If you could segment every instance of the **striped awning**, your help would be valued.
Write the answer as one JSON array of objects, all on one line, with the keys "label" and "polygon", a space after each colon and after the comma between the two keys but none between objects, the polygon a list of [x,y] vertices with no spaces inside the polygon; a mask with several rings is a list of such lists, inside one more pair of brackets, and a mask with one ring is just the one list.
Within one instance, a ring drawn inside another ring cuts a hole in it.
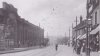
[{"label": "striped awning", "polygon": [[86,38],[86,34],[82,35],[79,39],[85,39]]},{"label": "striped awning", "polygon": [[99,30],[100,32],[100,24],[98,27],[90,32],[90,34],[96,34]]},{"label": "striped awning", "polygon": [[80,35],[76,38],[78,39],[83,35]]}]

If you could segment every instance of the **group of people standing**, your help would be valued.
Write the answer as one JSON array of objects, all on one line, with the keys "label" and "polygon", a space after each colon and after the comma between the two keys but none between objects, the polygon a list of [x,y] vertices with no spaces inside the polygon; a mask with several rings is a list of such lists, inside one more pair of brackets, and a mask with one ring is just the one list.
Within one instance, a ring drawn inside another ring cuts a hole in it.
[{"label": "group of people standing", "polygon": [[85,52],[86,48],[86,43],[85,42],[81,40],[77,40],[77,45],[74,41],[73,47],[75,48],[73,50],[78,54],[82,53],[80,52]]},{"label": "group of people standing", "polygon": [[77,43],[77,48],[76,46],[77,50],[77,54],[80,54],[84,47],[85,47],[82,41],[80,40],[78,40]]},{"label": "group of people standing", "polygon": [[[87,50],[87,46],[86,39],[84,40],[77,40],[77,44],[76,45],[74,41],[73,48],[74,46],[74,50],[77,54],[81,54],[81,52],[86,52]],[[99,49],[99,40],[98,42],[95,38],[95,40],[90,40],[89,42],[89,46],[88,50],[91,52],[94,51],[98,51]]]}]

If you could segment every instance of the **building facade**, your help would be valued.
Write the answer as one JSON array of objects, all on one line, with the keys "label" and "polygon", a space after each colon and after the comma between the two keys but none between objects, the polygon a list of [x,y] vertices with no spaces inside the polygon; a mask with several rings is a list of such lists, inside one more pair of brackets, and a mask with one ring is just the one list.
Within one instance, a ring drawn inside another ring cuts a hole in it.
[{"label": "building facade", "polygon": [[17,10],[14,6],[5,2],[3,2],[3,8],[0,8],[0,45],[1,47],[0,48],[3,49],[3,47],[6,48],[23,47],[28,47],[36,45],[41,45],[39,44],[43,43],[44,39],[44,29],[40,28],[40,27],[33,24],[27,21],[23,18],[22,18],[18,15]]},{"label": "building facade", "polygon": [[100,32],[99,34],[100,30],[100,25],[99,27],[100,23],[100,0],[87,0],[87,19],[91,19],[91,23],[92,23],[90,35],[92,35],[90,38],[91,42],[90,40],[90,45],[91,51],[99,51],[99,50],[100,46],[99,48],[100,45],[99,41],[100,43]]},{"label": "building facade", "polygon": [[79,40],[82,45],[83,43],[86,44],[85,41],[86,43],[86,31],[87,33],[86,24],[86,18],[84,21],[81,15],[80,17],[80,23],[74,27],[73,26],[72,33],[73,43],[72,41],[73,45],[73,47],[77,49],[78,47],[78,46]]}]

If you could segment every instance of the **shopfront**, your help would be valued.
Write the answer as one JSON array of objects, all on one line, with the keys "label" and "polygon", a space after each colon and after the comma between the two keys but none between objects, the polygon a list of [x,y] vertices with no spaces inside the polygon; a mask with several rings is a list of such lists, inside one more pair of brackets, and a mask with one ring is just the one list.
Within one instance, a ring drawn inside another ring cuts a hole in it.
[{"label": "shopfront", "polygon": [[91,51],[99,51],[100,47],[100,36],[99,38],[100,34],[100,24],[99,26],[95,28],[95,29],[90,32],[90,47]]}]

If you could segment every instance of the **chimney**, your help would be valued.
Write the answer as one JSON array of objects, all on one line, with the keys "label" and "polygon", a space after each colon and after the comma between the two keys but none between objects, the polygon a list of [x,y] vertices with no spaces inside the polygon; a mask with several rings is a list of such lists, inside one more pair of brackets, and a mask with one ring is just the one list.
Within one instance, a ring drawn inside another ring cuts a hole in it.
[{"label": "chimney", "polygon": [[83,18],[84,17],[80,16],[80,24],[82,22]]}]

